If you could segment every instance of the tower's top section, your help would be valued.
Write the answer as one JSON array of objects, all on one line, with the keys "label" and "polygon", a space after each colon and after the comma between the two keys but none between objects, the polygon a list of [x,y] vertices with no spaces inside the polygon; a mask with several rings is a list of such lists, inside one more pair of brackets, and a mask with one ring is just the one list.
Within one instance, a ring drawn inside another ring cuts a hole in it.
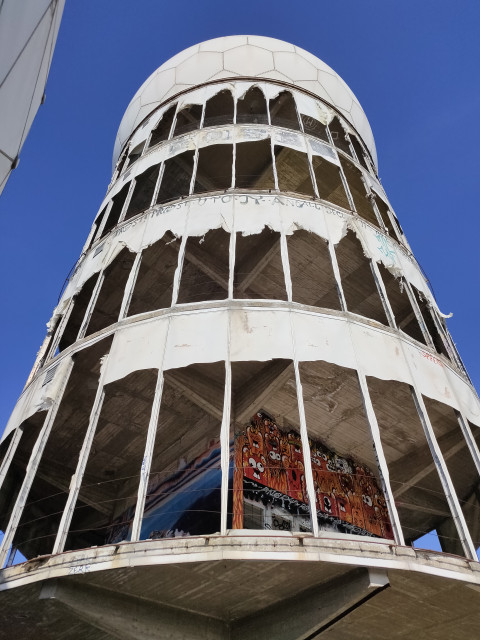
[{"label": "tower's top section", "polygon": [[370,151],[373,159],[377,164],[376,149],[372,132],[366,116],[353,92],[334,70],[315,56],[301,48],[280,40],[268,37],[239,35],[212,39],[185,49],[161,65],[144,83],[137,92],[127,108],[118,130],[113,157],[114,165],[124,144],[136,127],[160,104],[179,93],[192,87],[218,80],[234,78],[255,78],[267,80],[281,81],[313,93],[339,111],[357,131]]}]

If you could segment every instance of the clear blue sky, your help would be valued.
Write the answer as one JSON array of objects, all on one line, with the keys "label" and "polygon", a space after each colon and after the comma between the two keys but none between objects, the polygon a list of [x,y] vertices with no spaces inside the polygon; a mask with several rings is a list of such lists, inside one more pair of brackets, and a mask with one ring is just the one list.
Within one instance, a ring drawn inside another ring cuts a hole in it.
[{"label": "clear blue sky", "polygon": [[1,373],[0,428],[1,433],[30,370],[65,277],[77,259],[110,179],[113,142],[124,110],[138,87],[160,64],[179,51],[199,41],[228,34],[260,34],[287,40],[316,54],[336,70],[356,93],[370,120],[376,140],[381,178],[413,249],[432,282],[442,311],[455,313],[448,324],[477,388],[480,382],[478,327],[479,308],[478,175],[480,88],[478,79],[480,6],[479,0],[410,0],[270,1],[184,0],[180,3],[155,0],[67,0],[46,92],[47,102],[41,107],[22,152],[19,168],[14,171],[0,200],[0,217],[3,227],[1,258]]}]

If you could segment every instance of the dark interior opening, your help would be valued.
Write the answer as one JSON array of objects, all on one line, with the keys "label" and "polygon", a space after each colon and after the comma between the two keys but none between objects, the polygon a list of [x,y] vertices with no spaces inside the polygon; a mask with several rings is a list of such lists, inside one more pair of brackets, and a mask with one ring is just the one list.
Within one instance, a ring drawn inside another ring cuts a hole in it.
[{"label": "dark interior opening", "polygon": [[176,109],[176,105],[173,105],[165,112],[159,122],[155,128],[152,132],[149,144],[149,147],[153,147],[160,142],[168,139],[171,131],[172,124]]},{"label": "dark interior opening", "polygon": [[342,286],[348,311],[376,320],[386,325],[388,324],[384,309],[372,271],[371,262],[364,254],[360,243],[353,231],[349,230],[347,234],[335,248],[341,279]]},{"label": "dark interior opening", "polygon": [[188,196],[189,192],[193,169],[194,159],[194,150],[188,150],[173,157],[165,161],[159,191],[157,198],[157,204],[161,204],[178,198]]},{"label": "dark interior opening", "polygon": [[227,124],[232,124],[234,116],[234,102],[231,90],[225,89],[208,99],[205,106],[205,112],[203,124],[203,127],[217,126]]},{"label": "dark interior opening", "polygon": [[281,258],[280,234],[265,227],[261,233],[253,235],[244,236],[237,232],[234,283],[234,297],[248,299],[271,299],[286,300],[287,298],[283,266]]},{"label": "dark interior opening", "polygon": [[261,89],[257,87],[251,87],[246,93],[244,98],[238,100],[237,105],[236,122],[241,123],[268,124],[267,105],[265,97]]},{"label": "dark interior opening", "polygon": [[237,188],[256,189],[275,189],[273,170],[271,144],[270,139],[256,141],[237,143],[236,147],[235,170],[235,185]]},{"label": "dark interior opening", "polygon": [[310,174],[308,158],[307,154],[287,147],[275,145],[274,149],[276,168],[278,180],[278,187],[280,191],[293,192],[312,197],[316,196],[315,195]]},{"label": "dark interior opening", "polygon": [[318,156],[312,156],[312,164],[317,186],[319,197],[343,208],[350,209],[349,201],[343,185],[339,167],[332,163]]},{"label": "dark interior opening", "polygon": [[291,93],[287,91],[283,91],[277,96],[269,101],[270,116],[271,124],[275,126],[283,127],[291,129],[300,130],[300,127],[295,102]]},{"label": "dark interior opening", "polygon": [[199,149],[197,168],[195,179],[194,193],[201,193],[211,191],[231,189],[232,183],[233,145],[229,144],[217,144]]},{"label": "dark interior opening", "polygon": [[184,108],[178,112],[174,132],[173,137],[198,129],[200,125],[202,114],[202,105],[198,105],[191,105]]},{"label": "dark interior opening", "polygon": [[160,165],[156,165],[151,167],[135,178],[135,184],[131,199],[128,205],[124,220],[127,220],[150,207],[153,197],[158,177]]}]

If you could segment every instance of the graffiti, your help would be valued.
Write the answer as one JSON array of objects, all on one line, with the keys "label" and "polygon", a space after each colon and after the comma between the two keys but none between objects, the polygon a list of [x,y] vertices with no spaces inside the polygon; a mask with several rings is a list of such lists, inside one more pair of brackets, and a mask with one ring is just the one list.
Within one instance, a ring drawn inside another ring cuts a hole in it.
[{"label": "graffiti", "polygon": [[[273,419],[265,413],[259,412],[252,419],[243,432],[235,438],[235,463],[238,469],[234,476],[234,528],[243,528],[243,500],[249,500],[273,508],[281,509],[283,513],[295,516],[309,517],[308,498],[304,471],[305,467],[301,438],[295,430],[281,431]],[[344,457],[330,450],[321,442],[311,440],[310,445],[311,461],[318,521],[321,527],[345,533],[392,538],[392,531],[384,497],[375,477],[367,467],[350,458]],[[279,522],[279,516],[275,514],[267,528],[275,528],[275,517]]]},{"label": "graffiti", "polygon": [[442,362],[437,358],[426,352],[422,351],[422,356],[435,364],[440,365],[438,366],[443,366]]},{"label": "graffiti", "polygon": [[387,238],[381,232],[376,232],[376,237],[380,244],[378,248],[381,253],[388,259],[390,259],[394,264],[396,261],[396,256],[395,251],[389,242]]}]

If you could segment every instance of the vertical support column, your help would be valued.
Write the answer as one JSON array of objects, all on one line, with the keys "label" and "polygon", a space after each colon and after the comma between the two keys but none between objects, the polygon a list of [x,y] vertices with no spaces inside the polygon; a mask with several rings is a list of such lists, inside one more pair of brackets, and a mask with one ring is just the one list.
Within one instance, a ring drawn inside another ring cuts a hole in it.
[{"label": "vertical support column", "polygon": [[338,151],[335,145],[328,125],[327,125],[326,129],[328,138],[331,146],[335,153],[338,161],[338,167],[343,187],[347,196],[350,205],[350,209],[356,214],[357,214],[355,206],[346,177],[344,173],[343,168],[341,164],[339,156]]},{"label": "vertical support column", "polygon": [[69,493],[59,526],[52,553],[55,554],[63,551],[70,526],[74,510],[82,482],[101,410],[105,396],[103,381],[107,368],[108,354],[102,364],[102,368],[97,390],[92,409],[90,414],[89,423],[79,457],[76,470],[71,479]]},{"label": "vertical support column", "polygon": [[235,225],[233,222],[232,227],[230,234],[229,249],[229,269],[228,292],[228,298],[233,300],[234,282],[235,267],[236,239],[236,234]]},{"label": "vertical support column", "polygon": [[[311,455],[306,422],[303,394],[298,362],[295,353],[294,364],[295,376],[300,425],[300,431],[304,463],[306,486],[312,522],[312,529],[314,537],[318,537],[319,533],[314,484],[311,460]],[[292,326],[292,338],[295,345],[295,340]]]},{"label": "vertical support column", "polygon": [[413,388],[411,387],[412,396],[435,464],[447,501],[449,505],[458,534],[466,557],[475,560],[477,559],[476,552],[457,496],[442,454],[436,439],[434,433],[421,393],[414,382]]},{"label": "vertical support column", "polygon": [[125,288],[120,310],[118,320],[122,320],[126,317],[137,278],[141,263],[142,255],[142,251],[136,254]]},{"label": "vertical support column", "polygon": [[117,225],[122,223],[125,217],[133,192],[134,188],[135,188],[136,180],[137,179],[133,178],[130,183],[128,192],[122,207],[122,210],[119,217]]},{"label": "vertical support column", "polygon": [[406,291],[417,320],[427,345],[434,350],[433,342],[426,326],[422,315],[416,299],[408,281],[404,278],[402,281]]},{"label": "vertical support column", "polygon": [[164,169],[165,165],[164,161],[160,163],[159,171],[152,198],[151,204],[150,205],[151,207],[155,206],[163,177]]},{"label": "vertical support column", "polygon": [[341,307],[344,312],[348,310],[341,280],[340,272],[334,246],[330,239],[328,241],[328,248],[331,260],[332,267],[336,283],[337,291],[340,299]]},{"label": "vertical support column", "polygon": [[377,205],[374,193],[371,190],[367,185],[367,184],[362,174],[362,182],[364,183],[366,191],[372,207],[376,216],[379,228],[390,237],[389,232],[385,225]]},{"label": "vertical support column", "polygon": [[[228,353],[225,362],[225,376],[224,397],[222,421],[220,434],[221,456],[221,522],[220,531],[222,535],[226,535],[227,531],[228,503],[229,472],[230,454],[230,431],[231,415],[232,385],[231,366],[229,354]],[[230,343],[230,336],[228,336],[228,346]]]},{"label": "vertical support column", "polygon": [[0,491],[8,471],[21,439],[23,432],[24,428],[22,423],[14,432],[6,453],[4,458],[0,466]]},{"label": "vertical support column", "polygon": [[379,294],[383,305],[386,316],[389,324],[392,328],[397,329],[397,327],[394,314],[390,304],[383,280],[379,271],[377,263],[371,258],[370,264],[373,275],[377,288]]},{"label": "vertical support column", "polygon": [[172,301],[171,306],[174,307],[177,303],[178,296],[180,283],[181,273],[182,273],[184,257],[187,238],[186,231],[182,237],[182,239],[178,256],[178,262],[174,277],[173,286],[172,297]]},{"label": "vertical support column", "polygon": [[100,239],[103,235],[104,229],[106,225],[108,217],[109,217],[111,210],[113,206],[113,198],[112,198],[107,206],[103,215],[103,219],[101,222],[96,235],[94,239],[94,242]]},{"label": "vertical support column", "polygon": [[158,371],[147,435],[144,456],[142,462],[134,519],[132,524],[131,541],[138,541],[140,536],[148,484],[151,468],[153,453],[157,431],[160,408],[162,396],[164,379],[162,367]]},{"label": "vertical support column", "polygon": [[101,271],[98,277],[88,305],[78,334],[77,339],[78,340],[84,337],[86,333],[89,323],[103,283],[104,279],[104,271]]},{"label": "vertical support column", "polygon": [[32,485],[37,472],[47,442],[70,376],[73,366],[73,360],[69,359],[67,369],[63,372],[64,378],[57,395],[48,412],[43,426],[33,448],[27,467],[24,480],[21,487],[14,506],[10,520],[6,528],[2,542],[0,546],[0,569],[4,566],[17,528],[23,513],[24,508]]},{"label": "vertical support column", "polygon": [[480,452],[472,433],[467,419],[464,414],[460,411],[455,411],[457,418],[459,424],[474,462],[480,476]]},{"label": "vertical support column", "polygon": [[387,505],[396,544],[404,546],[405,542],[398,513],[390,483],[388,467],[384,453],[378,424],[369,392],[368,386],[364,372],[359,369],[357,363],[357,373],[364,406],[367,419],[372,437],[379,470],[381,483]]},{"label": "vertical support column", "polygon": [[289,302],[292,302],[292,284],[288,251],[287,240],[283,228],[280,235],[281,260],[283,267],[285,286],[286,286],[287,298]]},{"label": "vertical support column", "polygon": [[67,307],[56,328],[54,336],[47,354],[45,358],[45,362],[53,358],[71,314],[73,310],[75,302],[75,295],[70,300]]}]

